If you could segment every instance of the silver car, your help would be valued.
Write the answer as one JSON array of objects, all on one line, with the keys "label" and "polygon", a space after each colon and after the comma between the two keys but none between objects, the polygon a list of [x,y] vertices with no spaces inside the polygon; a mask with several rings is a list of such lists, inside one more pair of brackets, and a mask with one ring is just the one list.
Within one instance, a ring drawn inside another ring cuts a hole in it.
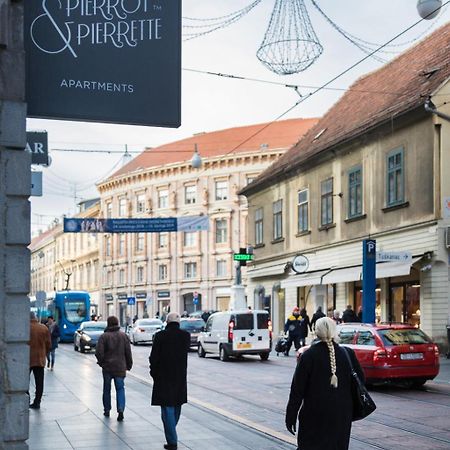
[{"label": "silver car", "polygon": [[139,319],[128,329],[127,333],[131,343],[135,345],[143,343],[152,343],[154,334],[162,328],[163,324],[161,320],[154,318],[155,319],[150,318],[148,319]]}]

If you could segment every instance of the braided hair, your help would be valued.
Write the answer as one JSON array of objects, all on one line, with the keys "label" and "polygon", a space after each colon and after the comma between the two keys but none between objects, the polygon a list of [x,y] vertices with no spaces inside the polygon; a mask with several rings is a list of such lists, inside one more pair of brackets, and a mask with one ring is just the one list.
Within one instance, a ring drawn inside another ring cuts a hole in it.
[{"label": "braided hair", "polygon": [[331,319],[327,317],[323,317],[316,321],[316,334],[319,339],[327,344],[330,361],[331,373],[330,384],[333,388],[337,388],[338,384],[338,379],[336,373],[336,360],[335,349],[333,343],[333,339],[335,335],[336,331],[336,327],[335,322]]}]

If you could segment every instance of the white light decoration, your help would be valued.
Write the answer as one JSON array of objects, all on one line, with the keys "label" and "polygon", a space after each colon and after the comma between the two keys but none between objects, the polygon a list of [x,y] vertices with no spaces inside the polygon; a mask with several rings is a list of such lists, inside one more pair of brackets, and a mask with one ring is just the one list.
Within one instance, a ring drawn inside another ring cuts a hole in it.
[{"label": "white light decoration", "polygon": [[191,160],[191,164],[194,169],[196,169],[200,168],[202,164],[202,160],[200,155],[198,151],[197,144],[195,144],[195,147],[194,154]]},{"label": "white light decoration", "polygon": [[440,9],[442,5],[442,0],[418,0],[417,5],[417,9],[420,16],[424,19],[429,20],[434,18],[440,13]]}]

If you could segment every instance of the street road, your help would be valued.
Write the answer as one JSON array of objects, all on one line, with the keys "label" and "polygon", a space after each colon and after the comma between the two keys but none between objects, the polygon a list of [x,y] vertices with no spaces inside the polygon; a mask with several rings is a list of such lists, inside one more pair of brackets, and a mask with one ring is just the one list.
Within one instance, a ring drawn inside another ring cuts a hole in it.
[{"label": "street road", "polygon": [[[284,429],[284,412],[289,392],[290,384],[295,365],[295,359],[291,351],[291,357],[277,356],[273,351],[269,360],[265,362],[260,361],[259,357],[245,357],[239,360],[224,362],[213,356],[202,359],[193,351],[189,356],[188,375],[190,403],[206,408],[248,427],[273,436],[287,443],[294,443],[292,436]],[[450,449],[450,361],[442,359],[441,373],[437,379],[432,382],[428,382],[422,390],[410,390],[400,386],[381,386],[370,390],[377,405],[377,411],[368,418],[353,425],[350,450],[391,449],[414,449],[429,450]],[[151,396],[151,381],[148,371],[148,357],[152,346],[133,347],[134,366],[129,376],[149,387],[146,395]],[[92,364],[93,354],[82,355],[75,352],[67,345],[60,347],[60,351],[72,352],[73,357],[79,359],[79,365]]]}]

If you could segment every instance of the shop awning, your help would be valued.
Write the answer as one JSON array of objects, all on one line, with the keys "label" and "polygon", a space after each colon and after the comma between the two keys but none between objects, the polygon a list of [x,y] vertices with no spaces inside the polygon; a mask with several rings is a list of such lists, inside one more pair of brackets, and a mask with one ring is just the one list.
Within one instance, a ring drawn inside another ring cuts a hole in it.
[{"label": "shop awning", "polygon": [[323,277],[323,284],[332,284],[336,283],[357,281],[362,278],[362,268],[359,264],[358,266],[353,267],[330,269],[329,273]]},{"label": "shop awning", "polygon": [[284,274],[286,265],[286,262],[281,264],[277,264],[270,266],[262,267],[248,268],[247,273],[248,278],[259,278],[269,276],[275,276]]},{"label": "shop awning", "polygon": [[394,262],[376,263],[376,279],[383,278],[388,278],[392,277],[409,275],[411,270],[411,266],[422,258],[422,256],[413,258],[409,261],[403,262]]},{"label": "shop awning", "polygon": [[323,284],[322,279],[329,271],[329,269],[324,270],[295,275],[286,280],[281,280],[281,288],[291,287],[293,286],[297,287],[313,285],[318,285]]}]

